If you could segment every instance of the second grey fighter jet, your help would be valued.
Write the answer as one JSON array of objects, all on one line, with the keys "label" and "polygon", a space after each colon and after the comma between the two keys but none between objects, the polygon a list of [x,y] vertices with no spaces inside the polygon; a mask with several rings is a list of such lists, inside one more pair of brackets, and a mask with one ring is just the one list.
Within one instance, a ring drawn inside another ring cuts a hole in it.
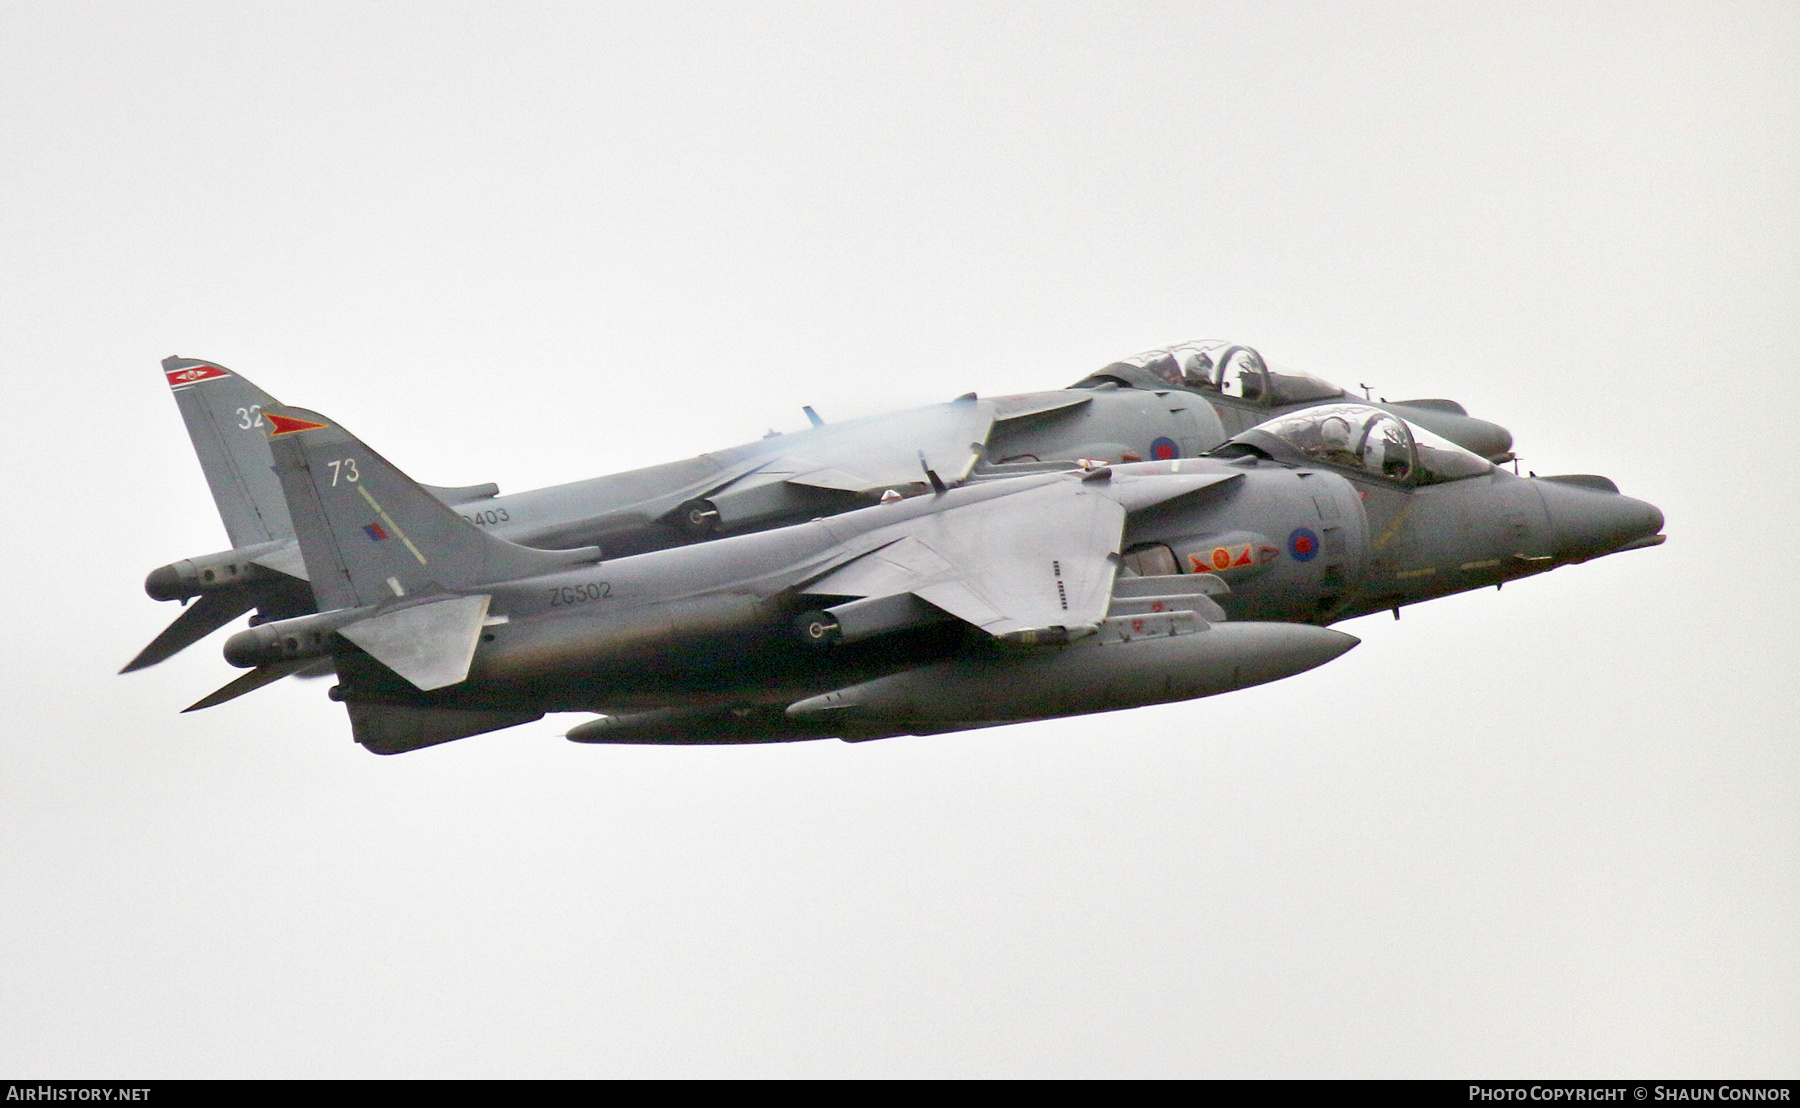
[{"label": "second grey fighter jet", "polygon": [[[1269,377],[1258,354],[1242,345],[1190,343],[1116,363],[1072,389],[980,399],[971,393],[955,402],[828,426],[807,408],[812,428],[681,461],[503,497],[492,484],[452,488],[424,487],[470,522],[518,543],[554,549],[597,544],[614,556],[770,527],[926,491],[916,460],[921,457],[955,483],[993,460],[1005,463],[1162,460],[1195,456],[1225,440],[1221,412],[1236,426],[1261,400],[1280,394],[1280,411],[1342,395],[1342,390],[1292,372]],[[262,413],[279,403],[246,379],[212,362],[172,357],[162,363],[233,548],[175,562],[150,572],[145,588],[157,600],[198,600],[124,668],[124,672],[154,665],[254,608],[258,621],[286,618],[316,610],[290,522],[272,472]],[[1215,361],[1246,383],[1253,367],[1264,383],[1207,388],[1199,369]],[[1493,424],[1466,420],[1448,429],[1480,444],[1511,438]],[[1237,393],[1252,395],[1247,410],[1229,406]],[[1292,381],[1312,382],[1296,393]]]},{"label": "second grey fighter jet", "polygon": [[1661,513],[1594,478],[1521,479],[1378,408],[1342,403],[1293,414],[1240,435],[1210,457],[975,478],[954,489],[928,469],[931,492],[792,526],[603,561],[597,548],[551,551],[517,545],[475,527],[325,416],[292,407],[264,412],[277,473],[321,612],[253,627],[228,641],[226,659],[251,671],[194,707],[215,704],[329,659],[359,743],[392,754],[524,722],[550,711],[606,712],[568,737],[589,742],[717,743],[871,738],[958,730],[1212,695],[1305,671],[1356,644],[1323,624],[1661,541]]}]

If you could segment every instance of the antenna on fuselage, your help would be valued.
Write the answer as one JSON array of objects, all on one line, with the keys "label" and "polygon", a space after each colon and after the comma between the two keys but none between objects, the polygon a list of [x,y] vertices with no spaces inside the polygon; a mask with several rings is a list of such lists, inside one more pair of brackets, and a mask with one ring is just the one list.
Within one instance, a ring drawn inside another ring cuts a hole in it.
[{"label": "antenna on fuselage", "polygon": [[918,457],[921,467],[936,495],[941,495],[947,492],[947,487],[936,472],[929,466],[922,450],[919,450]]}]

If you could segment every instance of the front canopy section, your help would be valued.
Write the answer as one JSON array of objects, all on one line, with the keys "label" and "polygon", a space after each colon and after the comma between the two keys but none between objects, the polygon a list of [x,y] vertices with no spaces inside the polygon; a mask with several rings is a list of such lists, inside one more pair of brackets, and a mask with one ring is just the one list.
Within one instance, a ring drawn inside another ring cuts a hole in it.
[{"label": "front canopy section", "polygon": [[1344,390],[1318,377],[1265,360],[1253,347],[1227,341],[1208,339],[1188,341],[1147,351],[1109,365],[1079,384],[1086,385],[1111,379],[1130,386],[1151,388],[1168,387],[1209,392],[1272,407],[1344,397]]},{"label": "front canopy section", "polygon": [[1485,474],[1493,470],[1493,464],[1452,443],[1380,409],[1361,404],[1335,404],[1306,409],[1266,421],[1234,438],[1216,453],[1237,455],[1248,449],[1280,460],[1323,464],[1417,485],[1441,483]]},{"label": "front canopy section", "polygon": [[1207,386],[1214,376],[1215,365],[1207,352],[1231,345],[1217,340],[1193,340],[1171,346],[1152,349],[1110,364],[1081,384],[1098,379],[1113,378],[1138,387],[1197,388]]}]

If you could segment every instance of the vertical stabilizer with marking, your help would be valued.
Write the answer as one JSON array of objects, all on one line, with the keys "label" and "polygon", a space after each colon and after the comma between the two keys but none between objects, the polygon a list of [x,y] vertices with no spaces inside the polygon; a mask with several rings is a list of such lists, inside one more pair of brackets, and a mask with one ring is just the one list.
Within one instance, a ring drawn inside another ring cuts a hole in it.
[{"label": "vertical stabilizer with marking", "polygon": [[293,537],[293,529],[278,481],[273,473],[262,413],[279,402],[243,377],[213,362],[171,356],[161,362],[165,377],[173,391],[185,425],[233,547],[245,547]]},{"label": "vertical stabilizer with marking", "polygon": [[599,559],[598,548],[549,551],[515,545],[476,528],[340,426],[309,410],[278,406],[263,413],[276,473],[321,610],[384,604],[406,596],[473,589],[486,584],[547,573]]}]

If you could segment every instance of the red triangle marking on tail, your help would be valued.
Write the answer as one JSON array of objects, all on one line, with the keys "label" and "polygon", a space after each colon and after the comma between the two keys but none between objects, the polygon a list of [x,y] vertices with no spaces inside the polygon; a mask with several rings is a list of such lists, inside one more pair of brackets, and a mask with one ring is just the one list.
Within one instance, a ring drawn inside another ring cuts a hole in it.
[{"label": "red triangle marking on tail", "polygon": [[325,428],[329,425],[296,418],[277,415],[272,413],[263,412],[264,419],[275,429],[271,432],[271,437],[315,429]]}]

